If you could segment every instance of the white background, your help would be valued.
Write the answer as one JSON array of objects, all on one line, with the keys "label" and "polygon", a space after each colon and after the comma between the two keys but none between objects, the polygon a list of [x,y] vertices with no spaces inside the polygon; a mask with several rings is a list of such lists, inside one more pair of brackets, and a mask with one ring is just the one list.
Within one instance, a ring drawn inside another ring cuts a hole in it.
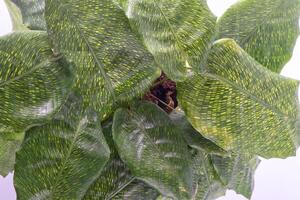
[{"label": "white background", "polygon": [[[292,157],[285,159],[277,159],[263,160],[256,171],[255,176],[255,188],[251,200],[300,200],[300,150],[298,150],[297,157]],[[300,80],[300,69],[297,68],[299,64],[300,54],[300,39],[298,38],[296,46],[294,50],[293,56],[289,63],[286,65],[281,74],[292,78]],[[16,200],[16,195],[13,186],[13,175],[11,174],[4,178],[0,176],[0,200]],[[4,4],[3,0],[0,0],[0,36],[10,32],[12,27],[7,10]],[[222,15],[226,9],[238,0],[208,0],[208,3],[214,14],[218,16]],[[237,194],[233,191],[228,190],[225,197],[220,198],[217,200],[247,200],[242,196]]]}]

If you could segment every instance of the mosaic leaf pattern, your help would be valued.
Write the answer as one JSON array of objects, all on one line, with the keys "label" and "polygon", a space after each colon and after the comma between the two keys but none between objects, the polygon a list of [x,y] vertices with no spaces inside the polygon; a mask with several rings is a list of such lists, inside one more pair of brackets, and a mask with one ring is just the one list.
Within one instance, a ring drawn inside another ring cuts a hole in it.
[{"label": "mosaic leaf pattern", "polygon": [[250,199],[252,192],[254,188],[254,173],[260,161],[257,157],[250,159],[246,157],[242,154],[234,154],[229,157],[223,157],[216,155],[211,155],[211,159],[215,169],[218,175],[224,184],[226,184],[227,189],[231,189],[236,191],[238,193],[243,195],[247,198]]},{"label": "mosaic leaf pattern", "polygon": [[[27,131],[25,140],[20,151],[18,150],[15,168],[15,175],[14,182],[17,193],[19,199],[81,199],[90,186],[98,177],[109,158],[110,152],[109,148],[102,133],[100,124],[94,114],[76,107],[78,109],[82,111],[76,126],[71,125],[69,120],[54,120],[50,123],[40,126],[34,127]],[[68,119],[68,116],[73,116],[72,112],[74,107],[79,102],[70,100],[68,105],[70,113],[65,114],[65,119]]]},{"label": "mosaic leaf pattern", "polygon": [[102,119],[108,117],[115,102],[128,100],[143,93],[151,84],[153,80],[159,76],[160,72],[156,67],[152,55],[145,48],[136,33],[132,31],[128,20],[123,11],[112,0],[88,0],[84,1],[80,0],[46,0],[46,7],[45,14],[48,30],[55,50],[63,54],[70,60],[76,64],[75,71],[76,78],[75,83],[75,89],[84,97],[86,105],[91,106],[102,115]]},{"label": "mosaic leaf pattern", "polygon": [[186,143],[178,130],[173,125],[167,114],[154,104],[146,103],[141,103],[134,106],[129,110],[124,108],[120,108],[115,112],[113,126],[113,137],[121,158],[126,164],[134,175],[138,178],[144,181],[158,190],[163,194],[177,199],[189,199],[193,194],[193,172],[191,166],[191,158]]},{"label": "mosaic leaf pattern", "polygon": [[23,140],[24,134],[25,133],[21,132],[19,133],[1,133],[0,136],[0,174],[1,176],[5,176],[9,174],[8,173],[13,171],[15,162],[15,154],[18,149],[19,149],[21,144]]},{"label": "mosaic leaf pattern", "polygon": [[138,31],[142,36],[144,41],[149,51],[154,55],[155,60],[168,77],[174,80],[181,80],[191,72],[192,68],[197,70],[202,59],[212,39],[215,28],[215,23],[216,19],[210,11],[205,0],[129,0],[125,2],[123,0],[119,0],[126,11],[127,16]]},{"label": "mosaic leaf pattern", "polygon": [[219,146],[226,150],[236,151],[241,149],[246,155],[259,155],[266,158],[275,157],[285,157],[295,155],[295,141],[297,133],[296,126],[298,101],[297,94],[299,84],[297,81],[286,78],[271,72],[260,65],[237,45],[233,40],[228,39],[224,39],[216,42],[208,54],[205,73],[196,75],[190,79],[183,83],[178,84],[178,95],[179,101],[188,119],[196,130]]},{"label": "mosaic leaf pattern", "polygon": [[48,42],[46,33],[37,31],[30,31],[14,33],[0,38],[0,117],[0,132],[17,132],[35,124],[43,123],[47,119],[51,118],[66,98],[72,83],[72,77],[69,69],[70,65],[63,60],[60,56],[54,57]]},{"label": "mosaic leaf pattern", "polygon": [[279,73],[283,67],[289,60],[291,57],[296,40],[299,34],[300,0],[249,0],[245,1],[241,1],[229,8],[225,13],[218,21],[218,38],[232,38],[247,52],[254,58],[264,66],[273,71]]}]

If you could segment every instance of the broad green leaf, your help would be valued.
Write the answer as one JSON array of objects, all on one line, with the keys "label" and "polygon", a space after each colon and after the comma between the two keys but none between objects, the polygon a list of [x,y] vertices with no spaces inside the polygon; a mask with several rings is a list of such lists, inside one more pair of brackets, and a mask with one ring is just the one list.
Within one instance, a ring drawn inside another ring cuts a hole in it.
[{"label": "broad green leaf", "polygon": [[136,105],[129,109],[121,108],[115,112],[113,124],[113,137],[120,156],[135,176],[157,189],[163,194],[178,199],[189,199],[193,194],[193,172],[191,166],[191,157],[188,151],[188,148],[179,130],[175,127],[167,114],[156,105],[144,102]]},{"label": "broad green leaf", "polygon": [[193,199],[198,200],[213,200],[221,196],[225,195],[226,189],[226,188],[221,181],[215,170],[210,158],[210,155],[202,151],[198,151],[198,152],[193,159],[194,167],[195,171],[195,175],[197,178],[197,184],[198,182],[196,197]]},{"label": "broad green leaf", "polygon": [[221,155],[226,154],[226,151],[225,151],[211,141],[202,136],[199,132],[195,130],[186,118],[185,114],[182,109],[178,108],[174,109],[169,115],[173,122],[177,125],[189,146],[198,150],[202,150],[208,153],[212,153]]},{"label": "broad green leaf", "polygon": [[0,117],[0,132],[17,132],[35,124],[39,124],[50,118],[60,107],[65,100],[71,86],[72,81],[72,77],[69,69],[69,65],[59,56],[55,58],[48,43],[46,33],[35,31],[28,31],[15,33],[0,38]]},{"label": "broad green leaf", "polygon": [[12,27],[13,31],[17,31],[28,30],[24,24],[23,25],[22,15],[20,9],[10,0],[4,0],[5,3],[11,19],[12,25]]},{"label": "broad green leaf", "polygon": [[115,102],[128,100],[143,93],[151,84],[153,80],[159,76],[160,72],[155,66],[154,60],[152,56],[145,48],[136,33],[132,31],[128,20],[124,12],[112,0],[88,0],[84,1],[80,0],[69,1],[53,0],[46,0],[46,5],[45,16],[49,34],[52,40],[55,50],[65,55],[68,59],[73,61],[76,65],[75,70],[75,89],[84,97],[86,106],[91,106],[102,115],[102,119],[108,117]]},{"label": "broad green leaf", "polygon": [[131,183],[119,193],[118,194],[118,195],[110,199],[115,200],[156,200],[159,194],[157,190],[144,183],[141,181],[136,180]]},{"label": "broad green leaf", "polygon": [[295,155],[296,124],[298,101],[297,94],[299,82],[284,77],[271,72],[259,64],[238,46],[233,40],[227,39],[223,39],[216,42],[208,54],[207,61],[205,65],[205,73],[195,75],[185,82],[178,84],[178,99],[188,119],[195,129],[199,131],[203,136],[209,139],[225,150],[240,151],[248,155],[259,155],[266,158],[275,157],[284,157]]},{"label": "broad green leaf", "polygon": [[85,195],[84,199],[89,200],[96,199],[94,200],[101,199],[111,199],[113,198],[132,182],[133,182],[135,178],[126,166],[119,157],[119,156],[112,138],[112,120],[107,120],[103,125],[103,133],[109,146],[111,152],[109,161],[106,164],[100,175],[95,182],[94,182]]},{"label": "broad green leaf", "polygon": [[241,154],[237,154],[230,157],[223,157],[216,155],[211,155],[212,162],[217,173],[224,184],[226,184],[227,189],[231,189],[236,191],[236,192],[241,194],[250,199],[252,192],[254,188],[254,172],[261,161],[257,158],[249,159]]},{"label": "broad green leaf", "polygon": [[254,58],[264,66],[273,71],[279,73],[283,67],[291,57],[296,40],[299,34],[300,0],[245,0],[239,2],[228,9],[222,17],[218,21],[217,26],[219,38],[232,38],[247,52]]},{"label": "broad green leaf", "polygon": [[34,127],[27,131],[25,140],[20,151],[19,150],[16,157],[15,174],[14,182],[17,193],[19,199],[81,199],[84,195],[90,186],[98,177],[109,158],[110,151],[108,146],[102,133],[100,124],[94,114],[88,111],[82,111],[81,115],[77,117],[77,125],[73,126],[70,122],[74,119],[73,115],[77,115],[77,113],[73,114],[74,109],[79,109],[77,102],[70,101],[70,113],[65,114],[65,120],[71,115],[71,120],[64,121],[55,119],[50,123],[40,126]]},{"label": "broad green leaf", "polygon": [[[45,0],[5,0],[10,12],[10,16],[12,17],[13,21],[17,20],[17,24],[21,25],[22,26],[18,27],[14,26],[14,30],[16,30],[27,28],[31,30],[46,30],[46,25],[44,17],[45,4]],[[22,24],[22,25],[20,23],[21,20]]]},{"label": "broad green leaf", "polygon": [[18,150],[23,140],[24,134],[24,132],[19,132],[21,133],[1,133],[0,136],[0,174],[1,176],[5,176],[9,174],[8,173],[13,171],[13,169],[15,162],[15,154],[17,150]]},{"label": "broad green leaf", "polygon": [[205,0],[129,0],[125,4],[123,0],[117,0],[125,8],[127,16],[133,25],[141,35],[148,49],[154,56],[155,60],[168,77],[174,80],[181,80],[191,72],[192,68],[197,69],[212,39],[213,34],[215,30],[215,25],[216,19],[210,11]]}]

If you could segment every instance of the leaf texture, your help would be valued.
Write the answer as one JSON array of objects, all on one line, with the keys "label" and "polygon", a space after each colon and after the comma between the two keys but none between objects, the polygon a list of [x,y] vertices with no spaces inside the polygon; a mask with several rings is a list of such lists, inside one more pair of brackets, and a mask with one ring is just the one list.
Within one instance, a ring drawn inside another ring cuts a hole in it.
[{"label": "leaf texture", "polygon": [[[26,28],[30,29],[31,30],[46,30],[46,23],[44,18],[45,4],[45,0],[4,0],[9,4],[14,3],[21,12],[21,16],[22,22]],[[15,17],[17,13],[18,12],[10,12],[11,16]]]},{"label": "leaf texture", "polygon": [[129,109],[121,108],[115,112],[113,126],[113,137],[117,147],[120,156],[135,176],[158,190],[163,194],[177,199],[189,199],[193,194],[193,172],[191,166],[191,158],[186,144],[178,129],[174,126],[166,113],[155,105],[148,103],[141,103]]},{"label": "leaf texture", "polygon": [[266,0],[262,1],[258,0],[248,0],[246,1],[241,1],[229,8],[225,13],[218,21],[217,25],[218,33],[218,38],[232,38],[247,52],[254,58],[264,66],[273,71],[279,73],[283,67],[289,60],[291,57],[296,40],[299,34],[300,0]]},{"label": "leaf texture", "polygon": [[19,132],[21,133],[1,133],[0,136],[0,174],[1,176],[5,176],[9,174],[8,173],[13,171],[14,166],[15,162],[15,154],[16,152],[19,148],[23,140],[24,136],[24,132]]},{"label": "leaf texture", "polygon": [[[17,154],[15,169],[15,175],[14,182],[17,193],[19,199],[81,199],[90,186],[98,177],[109,158],[110,153],[109,148],[102,133],[100,125],[94,114],[89,111],[82,111],[76,126],[72,126],[69,119],[65,121],[55,119],[51,122],[42,126],[34,127],[27,131],[25,141],[21,149]],[[69,105],[70,111],[65,117],[70,116],[72,117],[73,105],[79,105],[71,100]]]},{"label": "leaf texture", "polygon": [[60,57],[54,57],[48,43],[46,33],[35,31],[29,31],[27,32],[19,32],[0,38],[0,117],[0,132],[13,132],[17,129],[17,132],[35,124],[39,124],[50,118],[60,107],[67,97],[73,79],[69,69],[69,64]]},{"label": "leaf texture", "polygon": [[297,94],[299,84],[297,81],[286,78],[271,72],[260,65],[237,45],[233,40],[228,39],[224,39],[216,42],[209,53],[205,69],[205,73],[196,75],[189,80],[178,84],[178,94],[179,102],[185,112],[188,119],[196,130],[225,150],[230,150],[234,151],[241,150],[248,155],[259,155],[266,158],[275,157],[287,157],[295,154],[296,147],[295,147],[297,131],[296,127],[298,103]]},{"label": "leaf texture", "polygon": [[197,70],[203,56],[208,48],[215,30],[215,23],[216,19],[210,11],[205,0],[131,0],[124,2],[123,0],[118,0],[125,10],[128,17],[133,25],[143,37],[144,42],[149,50],[154,56],[155,60],[168,77],[174,80],[181,80],[191,73],[192,67]]},{"label": "leaf texture", "polygon": [[160,72],[156,67],[152,55],[145,48],[135,32],[131,30],[130,24],[123,11],[112,0],[104,0],[100,1],[92,0],[83,1],[79,0],[72,1],[68,0],[64,1],[58,0],[46,0],[46,5],[45,16],[48,29],[55,50],[63,54],[70,60],[76,63],[75,72],[75,89],[84,97],[86,106],[91,106],[101,114],[101,119],[108,117],[115,103],[119,101],[125,101],[142,94],[151,84],[153,80],[159,76]]},{"label": "leaf texture", "polygon": [[236,191],[238,193],[243,195],[250,200],[252,192],[254,188],[254,172],[260,162],[259,158],[256,157],[251,159],[248,158],[242,154],[234,154],[229,157],[223,157],[216,155],[211,155],[211,159],[215,169],[220,178],[224,184],[226,184],[227,189],[231,189]]}]

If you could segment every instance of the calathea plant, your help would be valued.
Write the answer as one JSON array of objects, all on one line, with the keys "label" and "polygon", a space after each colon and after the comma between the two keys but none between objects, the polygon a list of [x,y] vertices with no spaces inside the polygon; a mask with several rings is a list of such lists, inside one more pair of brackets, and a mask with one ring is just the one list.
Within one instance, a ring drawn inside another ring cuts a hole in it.
[{"label": "calathea plant", "polygon": [[5,175],[14,170],[14,182],[18,199],[57,199],[61,200],[80,199],[105,199],[156,200],[160,199],[195,200],[213,199],[224,194],[226,189],[232,189],[250,199],[253,188],[253,174],[259,162],[258,156],[266,158],[276,157],[283,158],[294,155],[299,141],[297,92],[300,82],[283,77],[278,74],[289,59],[299,31],[298,23],[300,8],[300,0],[242,0],[234,5],[218,20],[210,11],[205,0],[9,0],[5,0],[13,22],[14,32],[0,38],[0,174]]}]

